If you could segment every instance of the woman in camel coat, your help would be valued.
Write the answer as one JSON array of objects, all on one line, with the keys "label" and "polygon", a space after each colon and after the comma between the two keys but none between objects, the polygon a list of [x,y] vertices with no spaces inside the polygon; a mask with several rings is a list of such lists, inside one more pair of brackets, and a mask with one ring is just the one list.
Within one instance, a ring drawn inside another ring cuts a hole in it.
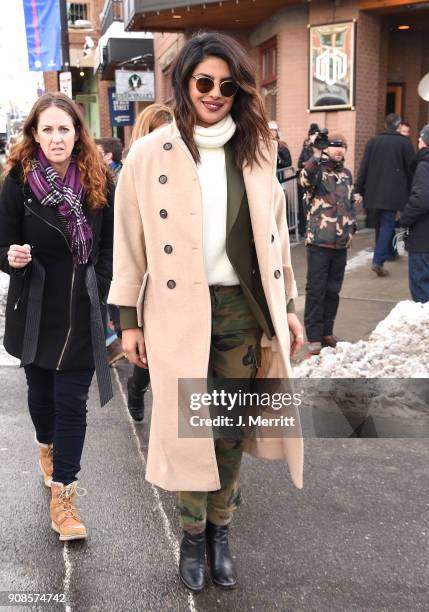
[{"label": "woman in camel coat", "polygon": [[[179,55],[173,77],[176,101],[175,122],[137,141],[131,149],[118,182],[115,203],[114,270],[109,302],[120,305],[124,348],[130,361],[141,367],[150,366],[153,395],[153,404],[146,478],[164,489],[178,491],[184,535],[181,547],[180,574],[185,584],[194,591],[202,590],[204,578],[204,554],[206,543],[213,582],[223,587],[235,587],[236,576],[227,542],[227,528],[234,508],[226,508],[222,516],[210,510],[210,497],[225,491],[219,454],[238,453],[237,448],[220,451],[214,438],[181,438],[178,434],[178,379],[206,379],[213,352],[214,333],[219,318],[213,308],[223,300],[247,311],[239,316],[257,321],[258,347],[251,347],[255,356],[262,349],[263,374],[258,358],[259,376],[290,378],[290,331],[294,352],[302,346],[302,327],[292,309],[297,292],[291,264],[284,194],[276,178],[276,151],[244,50],[230,37],[219,34],[199,34],[190,40]],[[287,460],[294,485],[302,488],[302,438],[280,437],[245,441],[242,448],[256,457]],[[248,145],[255,161],[240,160],[243,140],[252,130],[255,137]],[[239,363],[221,376],[243,378],[251,375]],[[224,246],[215,258],[208,245],[211,239]],[[225,200],[224,222],[219,222],[223,196]],[[238,494],[239,459],[233,493]],[[198,506],[202,516],[197,520],[193,509]]]}]

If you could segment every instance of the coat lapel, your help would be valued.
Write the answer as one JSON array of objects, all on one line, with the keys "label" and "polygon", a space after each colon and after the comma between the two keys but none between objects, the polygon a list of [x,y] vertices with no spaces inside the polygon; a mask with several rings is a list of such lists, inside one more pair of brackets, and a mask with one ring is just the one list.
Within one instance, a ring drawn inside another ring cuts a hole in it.
[{"label": "coat lapel", "polygon": [[245,191],[245,187],[242,174],[237,168],[235,162],[232,147],[226,145],[225,150],[226,173],[227,177],[227,227],[226,232],[227,238],[233,227],[238,215]]},{"label": "coat lapel", "polygon": [[180,147],[194,166],[196,172],[196,165],[191,153],[185,142],[182,137],[177,127],[176,121],[174,119],[170,126],[166,129],[165,134],[165,140],[168,141],[170,137],[171,139],[176,141]]},{"label": "coat lapel", "polygon": [[[24,206],[31,212],[47,224],[57,230],[62,234],[69,249],[70,249],[69,240],[65,231],[65,223],[56,206],[47,206],[42,205],[27,185],[24,189]],[[92,229],[94,241],[99,231],[99,227],[101,216],[89,210],[84,201],[83,208],[85,216]]]},{"label": "coat lapel", "polygon": [[41,219],[46,223],[61,232],[66,240],[65,229],[56,207],[42,205],[27,185],[24,194],[25,197],[24,204],[26,208]]}]

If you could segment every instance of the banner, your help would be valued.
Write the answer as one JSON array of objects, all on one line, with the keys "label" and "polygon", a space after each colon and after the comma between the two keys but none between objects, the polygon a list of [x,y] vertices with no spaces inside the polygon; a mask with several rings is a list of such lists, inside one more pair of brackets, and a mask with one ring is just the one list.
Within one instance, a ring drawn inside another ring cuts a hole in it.
[{"label": "banner", "polygon": [[310,39],[309,95],[309,111],[341,110],[354,108],[355,59],[355,22],[347,22],[313,26],[309,27]]},{"label": "banner", "polygon": [[61,69],[61,47],[60,43],[61,33],[61,24],[59,0],[23,0],[25,20],[29,66],[30,71],[57,71]]},{"label": "banner", "polygon": [[153,102],[155,98],[155,90],[154,71],[139,71],[117,70],[116,69],[115,74],[116,92],[118,100],[131,101],[146,101]]},{"label": "banner", "polygon": [[110,123],[112,127],[130,126],[134,125],[135,116],[134,111],[134,107],[132,103],[125,101],[118,100],[116,94],[114,87],[109,87],[108,90],[109,110],[110,118]]}]

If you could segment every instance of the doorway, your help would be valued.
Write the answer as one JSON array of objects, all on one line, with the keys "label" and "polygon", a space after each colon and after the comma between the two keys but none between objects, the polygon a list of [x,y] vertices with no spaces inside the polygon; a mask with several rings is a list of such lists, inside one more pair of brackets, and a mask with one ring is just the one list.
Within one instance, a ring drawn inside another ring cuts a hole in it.
[{"label": "doorway", "polygon": [[393,113],[402,116],[403,108],[404,104],[405,88],[405,84],[388,84],[386,92],[386,102],[385,115]]}]

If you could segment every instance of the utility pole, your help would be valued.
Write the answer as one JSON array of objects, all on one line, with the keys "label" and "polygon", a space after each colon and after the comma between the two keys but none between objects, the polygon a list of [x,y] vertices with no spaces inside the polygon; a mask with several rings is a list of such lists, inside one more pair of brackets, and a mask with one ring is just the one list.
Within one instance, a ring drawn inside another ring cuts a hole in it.
[{"label": "utility pole", "polygon": [[61,40],[62,62],[62,67],[63,71],[69,71],[70,67],[70,57],[69,48],[68,27],[67,2],[66,0],[58,0],[60,7],[61,29]]}]

